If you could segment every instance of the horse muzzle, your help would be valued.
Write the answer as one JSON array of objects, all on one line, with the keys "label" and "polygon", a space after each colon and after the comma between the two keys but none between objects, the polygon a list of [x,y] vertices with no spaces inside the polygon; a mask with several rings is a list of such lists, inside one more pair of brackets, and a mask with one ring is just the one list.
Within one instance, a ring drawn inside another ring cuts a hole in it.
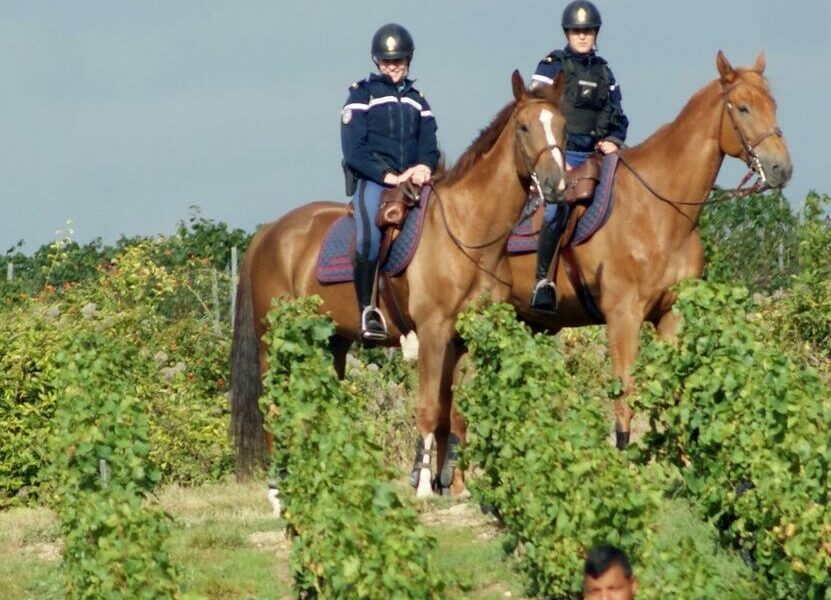
[{"label": "horse muzzle", "polygon": [[544,177],[540,182],[541,192],[545,201],[551,203],[561,203],[565,202],[565,192],[566,188],[564,180],[562,176],[555,176]]},{"label": "horse muzzle", "polygon": [[759,152],[758,159],[758,171],[765,184],[769,187],[779,189],[783,188],[790,181],[793,171],[793,165],[789,155],[786,151],[783,155],[765,154]]}]

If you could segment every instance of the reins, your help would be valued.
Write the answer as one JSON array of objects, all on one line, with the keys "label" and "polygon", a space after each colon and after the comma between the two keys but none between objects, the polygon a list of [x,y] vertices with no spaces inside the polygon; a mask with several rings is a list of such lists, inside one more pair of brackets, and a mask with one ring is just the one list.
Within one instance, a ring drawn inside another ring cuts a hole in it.
[{"label": "reins", "polygon": [[[702,200],[683,201],[679,200],[673,200],[659,193],[621,153],[620,160],[646,189],[658,199],[673,206],[679,213],[684,214],[678,206],[700,206],[710,202],[723,202],[765,191],[770,188],[767,184],[765,173],[755,149],[761,142],[774,135],[781,137],[782,133],[780,127],[775,127],[762,133],[751,143],[743,131],[739,126],[734,114],[734,105],[727,95],[741,83],[741,81],[729,87],[722,84],[722,98],[732,125],[739,139],[745,154],[745,162],[749,169],[736,188],[725,190],[720,190],[714,186],[710,191],[719,191],[721,196],[712,200],[709,195]],[[749,187],[744,187],[755,173],[759,178]]]},{"label": "reins", "polygon": [[[506,239],[510,234],[525,217],[525,211],[520,211],[520,217],[504,231],[484,242],[472,244],[462,241],[452,230],[449,223],[441,196],[436,188],[432,186],[431,193],[435,196],[444,227],[449,237],[457,247],[475,266],[495,279],[500,283],[509,287],[513,284],[504,280],[481,265],[477,259],[469,254],[468,250],[478,250],[489,247]],[[542,198],[543,192],[539,179],[536,173],[535,168],[544,152],[558,150],[564,158],[563,150],[557,143],[543,146],[536,154],[532,163],[516,142],[516,146],[519,151],[529,175],[532,189]],[[526,101],[530,103],[547,102],[547,100],[533,98]],[[514,117],[515,136],[519,129],[516,124],[516,117]],[[566,176],[563,171],[562,176]],[[515,109],[519,107],[519,103]]]}]

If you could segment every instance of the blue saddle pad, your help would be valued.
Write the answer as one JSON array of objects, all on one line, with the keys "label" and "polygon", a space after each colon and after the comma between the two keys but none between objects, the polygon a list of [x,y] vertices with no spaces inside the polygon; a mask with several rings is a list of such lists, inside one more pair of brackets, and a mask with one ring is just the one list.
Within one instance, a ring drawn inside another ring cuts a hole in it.
[{"label": "blue saddle pad", "polygon": [[[596,187],[594,195],[585,212],[578,221],[573,235],[569,245],[574,246],[586,242],[607,220],[612,210],[614,202],[613,186],[615,173],[620,155],[616,152],[605,155],[601,169],[600,179]],[[544,210],[543,206],[537,208],[522,220],[514,230],[508,241],[508,254],[521,254],[535,252],[537,248],[537,236],[538,232],[534,227],[534,215],[540,210]]]},{"label": "blue saddle pad", "polygon": [[[319,282],[325,284],[348,282],[354,279],[353,266],[354,248],[356,232],[354,216],[346,215],[334,221],[326,234],[318,256],[316,275]],[[410,211],[405,219],[402,229],[392,244],[388,258],[382,266],[381,271],[392,276],[398,275],[406,268],[415,252],[422,231],[430,187],[426,185],[422,188],[419,202]]]}]

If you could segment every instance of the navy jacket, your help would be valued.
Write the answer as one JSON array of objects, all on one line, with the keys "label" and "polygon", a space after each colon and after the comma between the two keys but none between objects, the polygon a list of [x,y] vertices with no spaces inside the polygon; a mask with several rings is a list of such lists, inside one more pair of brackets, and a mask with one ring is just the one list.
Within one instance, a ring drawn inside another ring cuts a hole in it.
[{"label": "navy jacket", "polygon": [[429,105],[423,95],[414,88],[412,80],[405,79],[400,87],[393,84],[388,77],[373,73],[366,79],[352,85],[346,102],[341,112],[341,137],[343,153],[346,164],[361,177],[383,184],[384,175],[388,172],[399,174],[415,164],[425,164],[435,171],[439,157],[436,137],[437,125]]},{"label": "navy jacket", "polygon": [[[608,74],[611,80],[609,100],[615,108],[615,118],[605,139],[613,142],[620,146],[625,142],[629,122],[623,111],[621,104],[622,97],[620,87],[615,81],[614,76],[607,64]],[[540,61],[532,78],[532,85],[547,84],[553,84],[554,80],[562,69],[562,64],[556,56],[549,54]],[[598,140],[584,135],[569,135],[568,144],[569,149],[584,151],[591,151]],[[594,61],[601,60],[594,51],[584,54],[575,53],[567,44],[564,51],[567,56],[584,64],[590,64]]]}]

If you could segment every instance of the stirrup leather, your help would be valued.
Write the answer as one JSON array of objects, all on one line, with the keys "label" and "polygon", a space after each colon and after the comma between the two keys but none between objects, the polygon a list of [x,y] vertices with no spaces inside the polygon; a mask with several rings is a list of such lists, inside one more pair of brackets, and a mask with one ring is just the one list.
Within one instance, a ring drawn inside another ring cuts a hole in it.
[{"label": "stirrup leather", "polygon": [[[386,322],[382,313],[372,305],[368,305],[363,310],[361,316],[361,337],[368,340],[381,341],[387,340],[389,336]],[[383,330],[381,332],[374,330],[368,328],[368,323],[370,316],[376,317]]]}]

